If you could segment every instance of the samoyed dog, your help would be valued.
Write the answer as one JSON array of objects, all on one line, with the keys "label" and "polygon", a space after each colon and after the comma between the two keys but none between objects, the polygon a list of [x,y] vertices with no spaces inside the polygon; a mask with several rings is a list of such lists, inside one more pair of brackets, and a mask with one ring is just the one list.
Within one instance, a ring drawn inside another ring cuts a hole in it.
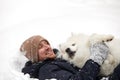
[{"label": "samoyed dog", "polygon": [[90,53],[89,49],[91,44],[97,43],[100,42],[105,42],[109,48],[110,50],[110,52],[107,58],[104,62],[101,67],[100,75],[102,75],[106,76],[111,74],[116,66],[119,64],[120,64],[120,39],[113,38],[115,37],[111,35],[94,34],[90,35],[80,34],[76,34],[72,33],[72,34],[67,40],[67,41],[59,45],[60,52],[58,57],[62,57],[61,58],[66,60],[78,67],[81,68],[82,68],[86,61],[89,59]]}]

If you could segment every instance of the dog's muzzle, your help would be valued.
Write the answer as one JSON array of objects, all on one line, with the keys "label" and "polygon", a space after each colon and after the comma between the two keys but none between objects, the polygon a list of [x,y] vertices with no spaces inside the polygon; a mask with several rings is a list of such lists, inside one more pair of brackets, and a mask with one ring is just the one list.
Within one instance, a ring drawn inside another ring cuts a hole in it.
[{"label": "dog's muzzle", "polygon": [[70,58],[74,58],[73,57],[76,52],[77,51],[73,51],[69,48],[68,48],[65,50],[67,54],[68,54]]}]

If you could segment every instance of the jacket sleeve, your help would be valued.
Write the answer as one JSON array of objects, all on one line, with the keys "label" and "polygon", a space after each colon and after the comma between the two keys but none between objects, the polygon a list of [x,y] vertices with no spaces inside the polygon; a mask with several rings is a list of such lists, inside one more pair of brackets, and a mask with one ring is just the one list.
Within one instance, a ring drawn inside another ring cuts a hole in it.
[{"label": "jacket sleeve", "polygon": [[23,73],[25,74],[29,74],[31,78],[38,78],[39,67],[40,66],[36,63],[33,64],[31,61],[27,61],[29,62],[26,62],[25,66],[22,70]]},{"label": "jacket sleeve", "polygon": [[53,65],[49,65],[45,64],[47,65],[45,66],[41,68],[40,67],[39,75],[39,79],[42,80],[54,78],[58,80],[96,80],[96,78],[100,70],[99,68],[101,67],[96,63],[91,60],[88,60],[85,64],[83,68],[79,71],[78,71],[75,73],[72,72],[65,69],[59,68],[59,66]]},{"label": "jacket sleeve", "polygon": [[120,63],[114,70],[114,72],[109,76],[109,80],[120,80]]},{"label": "jacket sleeve", "polygon": [[70,79],[77,80],[96,80],[96,78],[98,75],[100,71],[100,65],[99,65],[95,62],[92,60],[88,60],[83,67],[78,73],[73,76],[72,75]]}]

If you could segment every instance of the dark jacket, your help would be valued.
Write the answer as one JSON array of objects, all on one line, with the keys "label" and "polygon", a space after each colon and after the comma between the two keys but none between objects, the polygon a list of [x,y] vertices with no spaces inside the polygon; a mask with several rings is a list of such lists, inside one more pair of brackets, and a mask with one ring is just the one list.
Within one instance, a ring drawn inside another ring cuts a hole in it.
[{"label": "dark jacket", "polygon": [[50,60],[46,60],[41,63],[36,63],[32,64],[30,61],[26,63],[25,67],[22,70],[22,72],[26,74],[26,73],[30,74],[30,77],[34,78],[38,78],[39,80],[43,80],[47,79],[56,78],[58,80],[96,80],[96,78],[100,70],[100,66],[96,63],[91,60],[88,60],[85,64],[83,68],[81,69],[74,67],[69,63],[64,60],[58,59],[52,60],[48,59]]},{"label": "dark jacket", "polygon": [[114,70],[113,75],[112,73],[109,77],[109,80],[120,80],[120,63]]}]

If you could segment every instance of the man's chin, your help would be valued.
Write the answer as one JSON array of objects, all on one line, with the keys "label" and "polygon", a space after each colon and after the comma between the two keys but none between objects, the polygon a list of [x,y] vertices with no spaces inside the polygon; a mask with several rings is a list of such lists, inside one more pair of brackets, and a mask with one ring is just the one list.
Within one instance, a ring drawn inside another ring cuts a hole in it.
[{"label": "man's chin", "polygon": [[51,53],[48,57],[48,58],[53,59],[57,56],[56,55]]}]

